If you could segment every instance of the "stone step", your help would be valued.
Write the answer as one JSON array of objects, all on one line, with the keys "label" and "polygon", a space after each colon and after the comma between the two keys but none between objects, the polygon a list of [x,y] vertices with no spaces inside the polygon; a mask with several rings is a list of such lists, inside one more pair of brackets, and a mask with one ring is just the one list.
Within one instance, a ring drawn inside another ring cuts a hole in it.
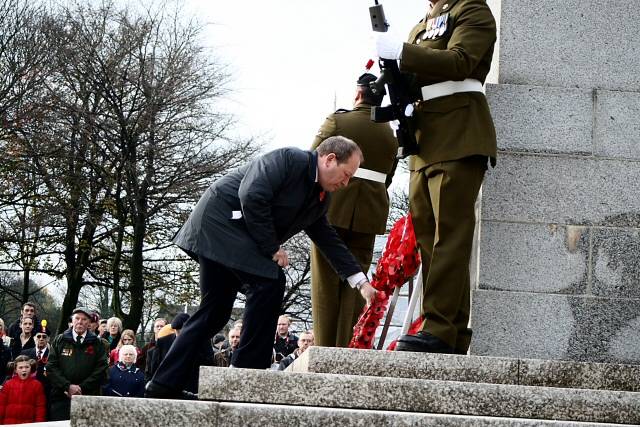
[{"label": "stone step", "polygon": [[[339,426],[389,426],[400,425],[404,426],[485,427],[515,427],[554,426],[565,427],[614,426],[620,424],[570,422],[532,419],[454,415],[356,409],[324,408],[320,407],[262,404],[226,402],[182,401],[149,399],[78,396],[72,400],[72,426],[77,427],[104,427],[117,425],[143,427],[168,427],[195,425],[201,427],[254,426],[268,427]],[[115,418],[113,414],[124,414]]]},{"label": "stone step", "polygon": [[599,390],[640,391],[640,365],[631,365],[575,362],[552,360],[501,358],[495,357],[450,355],[421,353],[380,351],[319,347],[311,347],[289,366],[289,371],[375,376],[452,381],[474,382],[569,388],[578,388]]},{"label": "stone step", "polygon": [[228,368],[201,367],[199,393],[200,399],[206,400],[348,408],[498,417],[509,417],[572,421],[621,423],[626,424],[640,424],[640,393],[617,391],[592,390],[431,380],[333,374],[284,372]]}]

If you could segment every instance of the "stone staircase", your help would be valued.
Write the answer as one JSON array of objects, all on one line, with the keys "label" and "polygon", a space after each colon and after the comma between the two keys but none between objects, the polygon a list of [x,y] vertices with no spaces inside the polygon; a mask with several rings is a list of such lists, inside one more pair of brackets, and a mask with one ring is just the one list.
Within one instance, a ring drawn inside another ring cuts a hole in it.
[{"label": "stone staircase", "polygon": [[640,365],[623,365],[542,360],[410,353],[312,347],[285,372],[205,367],[201,368],[199,401],[179,401],[98,397],[77,397],[72,400],[72,426],[255,426],[396,426],[579,426],[640,425]]}]

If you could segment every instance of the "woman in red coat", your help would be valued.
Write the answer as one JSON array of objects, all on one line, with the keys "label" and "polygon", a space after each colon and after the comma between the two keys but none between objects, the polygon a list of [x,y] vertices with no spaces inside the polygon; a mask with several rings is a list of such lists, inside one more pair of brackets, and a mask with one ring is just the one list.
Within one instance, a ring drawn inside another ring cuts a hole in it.
[{"label": "woman in red coat", "polygon": [[14,370],[14,377],[6,382],[0,391],[0,424],[18,424],[25,423],[42,422],[46,421],[46,402],[44,390],[42,384],[32,376],[36,371],[37,364],[35,360],[31,359],[27,356],[22,355],[17,357],[9,366]]}]

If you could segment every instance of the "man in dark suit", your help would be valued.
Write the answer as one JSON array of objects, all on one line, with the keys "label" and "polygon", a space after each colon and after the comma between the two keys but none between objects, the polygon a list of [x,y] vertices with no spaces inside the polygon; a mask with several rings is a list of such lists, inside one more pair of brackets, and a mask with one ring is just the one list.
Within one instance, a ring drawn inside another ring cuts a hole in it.
[{"label": "man in dark suit", "polygon": [[200,307],[187,322],[147,387],[146,397],[181,398],[186,374],[194,362],[191,354],[198,344],[209,339],[228,322],[237,292],[245,293],[246,300],[240,344],[232,356],[231,365],[235,367],[265,369],[271,366],[273,336],[284,293],[286,280],[282,268],[288,266],[288,255],[281,245],[303,229],[326,256],[341,277],[359,290],[368,303],[375,297],[375,292],[355,259],[329,224],[326,215],[330,192],[346,186],[363,159],[361,151],[355,143],[347,138],[336,136],[327,139],[313,152],[292,148],[278,149],[261,156],[217,181],[206,191],[173,241],[200,263],[200,286],[202,297]]},{"label": "man in dark suit", "polygon": [[425,318],[421,331],[414,335],[406,335],[399,338],[396,350],[466,354],[471,340],[471,331],[468,327],[470,307],[470,279],[469,268],[475,224],[475,203],[489,162],[495,166],[496,148],[496,135],[488,104],[483,92],[483,84],[490,69],[496,37],[496,22],[485,0],[430,0],[431,5],[425,18],[414,27],[405,43],[388,33],[380,33],[377,40],[378,57],[399,60],[400,70],[414,75],[422,100],[416,103],[413,114],[419,153],[411,158],[409,198],[415,233],[421,251],[423,280],[422,314]]}]

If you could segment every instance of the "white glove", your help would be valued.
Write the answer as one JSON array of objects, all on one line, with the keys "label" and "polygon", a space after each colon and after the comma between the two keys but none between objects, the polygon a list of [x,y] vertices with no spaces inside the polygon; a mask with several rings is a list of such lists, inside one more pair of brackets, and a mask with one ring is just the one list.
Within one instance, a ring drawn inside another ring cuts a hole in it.
[{"label": "white glove", "polygon": [[402,53],[403,43],[401,39],[395,35],[389,32],[377,32],[376,35],[376,52],[378,57],[382,59],[389,59],[396,60],[400,59],[401,51]]}]

